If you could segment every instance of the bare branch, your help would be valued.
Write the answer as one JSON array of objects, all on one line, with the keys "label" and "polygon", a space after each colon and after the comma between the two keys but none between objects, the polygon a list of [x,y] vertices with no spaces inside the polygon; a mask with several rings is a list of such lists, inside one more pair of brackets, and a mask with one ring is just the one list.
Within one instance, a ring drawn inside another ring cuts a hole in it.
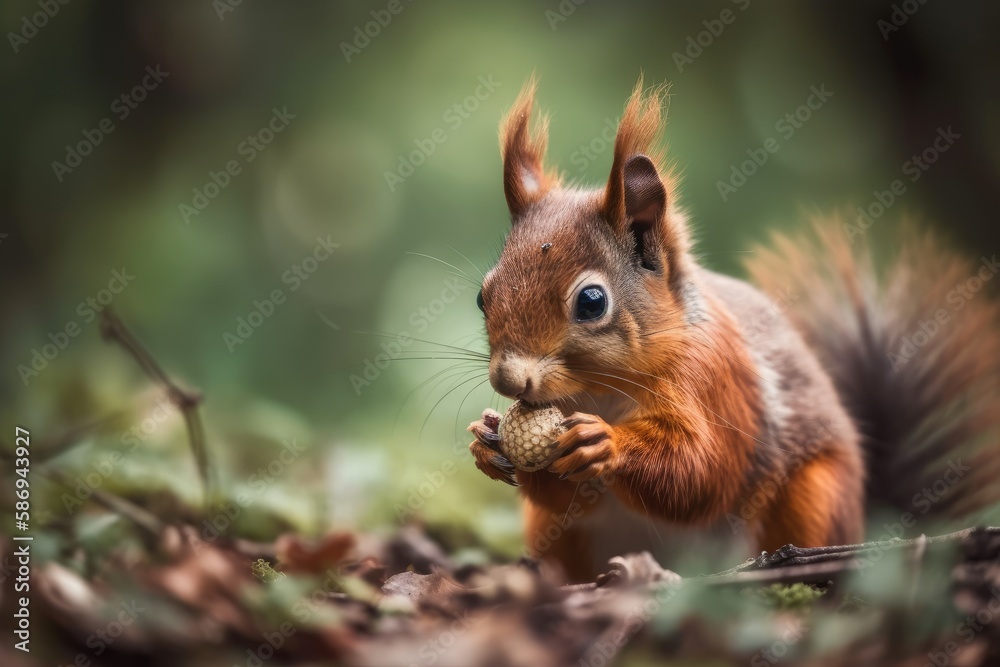
[{"label": "bare branch", "polygon": [[165,390],[170,400],[181,412],[186,424],[189,442],[199,473],[202,484],[204,505],[206,509],[214,496],[214,482],[202,423],[198,408],[203,398],[199,392],[185,389],[181,387],[171,379],[156,360],[131,332],[110,307],[104,309],[101,314],[100,326],[102,335],[105,339],[119,344],[129,353],[148,376]]}]

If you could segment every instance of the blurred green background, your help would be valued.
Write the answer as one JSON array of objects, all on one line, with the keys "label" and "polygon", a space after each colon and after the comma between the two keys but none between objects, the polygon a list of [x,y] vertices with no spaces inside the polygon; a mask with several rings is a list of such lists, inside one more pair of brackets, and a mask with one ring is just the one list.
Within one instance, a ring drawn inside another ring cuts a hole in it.
[{"label": "blurred green background", "polygon": [[[496,258],[507,224],[497,145],[496,124],[532,71],[540,77],[539,102],[552,119],[549,156],[572,180],[603,185],[610,163],[607,138],[637,77],[672,83],[666,139],[705,264],[730,273],[770,228],[796,228],[812,212],[866,207],[896,179],[905,178],[906,191],[877,224],[889,228],[907,212],[942,230],[968,255],[996,251],[1000,145],[996,2],[911,2],[912,17],[886,2],[795,3],[789,2],[408,2],[104,2],[72,0],[33,31],[23,22],[41,10],[37,1],[4,2],[0,17],[8,43],[0,61],[4,85],[0,267],[4,324],[1,423],[25,426],[42,445],[81,424],[102,421],[52,464],[72,477],[113,468],[97,485],[157,509],[198,504],[201,494],[179,416],[157,410],[161,394],[120,349],[101,342],[90,299],[106,299],[173,376],[205,393],[202,410],[217,475],[227,496],[250,498],[236,522],[238,533],[266,540],[285,527],[316,533],[334,526],[392,527],[406,514],[470,529],[495,546],[516,550],[520,523],[515,491],[479,475],[467,454],[464,426],[497,400],[478,368],[448,360],[397,359],[374,369],[388,332],[428,340],[408,345],[405,357],[429,356],[438,343],[483,351],[483,331],[472,282]],[[949,126],[960,136],[917,181],[907,177],[904,164]],[[771,136],[781,147],[725,200],[718,185]],[[777,124],[808,100],[812,86],[834,94],[789,136]],[[253,477],[293,440],[307,448],[261,489]],[[283,296],[256,328],[239,325],[276,290]],[[53,486],[42,522],[75,510]],[[133,276],[117,295],[105,291],[115,270]],[[323,261],[310,261],[319,238],[338,247]]]}]

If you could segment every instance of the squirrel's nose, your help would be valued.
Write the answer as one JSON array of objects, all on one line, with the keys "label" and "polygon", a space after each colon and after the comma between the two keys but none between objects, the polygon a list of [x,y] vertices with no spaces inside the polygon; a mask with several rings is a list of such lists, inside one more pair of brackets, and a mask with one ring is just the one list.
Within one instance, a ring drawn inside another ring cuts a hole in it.
[{"label": "squirrel's nose", "polygon": [[534,361],[521,356],[507,354],[490,364],[490,382],[497,392],[509,398],[518,399],[525,399],[529,397],[533,386],[537,385],[534,375],[536,365]]}]

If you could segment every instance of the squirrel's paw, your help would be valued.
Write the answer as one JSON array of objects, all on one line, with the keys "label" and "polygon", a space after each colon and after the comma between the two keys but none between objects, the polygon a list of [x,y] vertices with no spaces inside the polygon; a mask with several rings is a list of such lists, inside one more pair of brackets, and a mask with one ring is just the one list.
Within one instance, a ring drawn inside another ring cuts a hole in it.
[{"label": "squirrel's paw", "polygon": [[618,454],[613,428],[598,416],[582,413],[576,413],[564,420],[563,425],[568,430],[559,437],[559,449],[562,453],[557,460],[548,467],[549,471],[559,474],[561,479],[567,479],[574,482],[581,482],[603,477],[612,472],[614,460]]},{"label": "squirrel's paw", "polygon": [[488,409],[483,412],[481,419],[470,424],[467,430],[477,438],[470,444],[469,448],[474,458],[476,467],[490,478],[514,486],[518,486],[514,476],[515,469],[508,459],[500,453],[498,428],[501,415],[495,411]]}]

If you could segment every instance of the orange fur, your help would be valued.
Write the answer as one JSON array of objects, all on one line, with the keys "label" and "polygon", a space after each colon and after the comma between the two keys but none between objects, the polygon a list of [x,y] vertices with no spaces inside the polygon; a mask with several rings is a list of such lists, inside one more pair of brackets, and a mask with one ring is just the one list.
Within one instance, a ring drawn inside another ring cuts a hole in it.
[{"label": "orange fur", "polygon": [[[934,235],[906,223],[891,233],[893,256],[878,264],[871,252],[880,230],[865,236],[845,218],[831,217],[794,236],[776,235],[770,247],[758,249],[748,264],[752,277],[766,289],[789,288],[810,296],[790,309],[789,315],[836,384],[841,399],[859,425],[867,460],[870,502],[896,515],[914,511],[913,497],[945,477],[952,462],[962,461],[971,468],[933,507],[939,520],[949,517],[958,525],[996,520],[988,515],[1000,498],[998,440],[1000,429],[1000,308],[997,298],[996,255],[992,253],[973,262],[952,252]],[[967,287],[983,277],[980,291],[973,293]]]},{"label": "orange fur", "polygon": [[[535,82],[530,80],[500,129],[505,191],[513,224],[497,266],[485,276],[481,295],[490,350],[490,379],[497,392],[532,403],[556,405],[567,415],[558,458],[546,471],[515,474],[524,497],[526,542],[536,555],[559,562],[572,579],[592,576],[590,552],[601,541],[588,520],[611,493],[633,513],[677,524],[704,526],[725,521],[744,523],[755,548],[773,549],[788,543],[809,546],[856,541],[862,536],[865,472],[858,424],[846,410],[842,369],[831,367],[829,337],[821,330],[791,323],[773,302],[748,284],[702,269],[691,254],[688,228],[675,200],[674,177],[664,170],[658,144],[665,88],[646,91],[640,78],[626,106],[616,138],[612,169],[605,187],[594,190],[566,189],[543,165],[547,125],[530,130]],[[495,446],[495,434],[485,417],[470,427],[477,439],[471,447],[478,467],[492,478],[513,483],[516,477]],[[810,282],[817,256],[795,255],[797,246],[784,241],[782,248],[803,279],[811,300],[837,302]],[[982,366],[967,366],[951,377],[959,388],[988,382]],[[840,275],[845,303],[858,310],[866,303],[862,287]],[[597,480],[611,492],[580,508],[574,505],[581,490],[592,491]],[[983,335],[984,322],[995,322],[995,307],[974,310],[975,335]],[[605,298],[595,314],[579,310],[580,299],[596,292]],[[996,426],[995,404],[982,399],[982,426]],[[842,274],[852,253],[835,246],[830,254]],[[787,275],[761,269],[769,288]],[[754,498],[762,499],[749,514],[741,510]],[[839,317],[832,307],[826,321]]]},{"label": "orange fur", "polygon": [[833,456],[826,456],[808,462],[790,478],[773,497],[760,522],[758,542],[761,549],[773,551],[787,544],[803,547],[815,547],[833,544],[853,544],[863,540],[862,480],[856,476],[856,464],[847,463]]},{"label": "orange fur", "polygon": [[523,502],[524,528],[527,551],[534,557],[557,563],[569,580],[582,582],[593,578],[594,572],[588,555],[592,547],[592,535],[583,527],[578,524],[566,505],[559,511],[554,511],[548,507],[536,504],[530,498]]},{"label": "orange fur", "polygon": [[[559,184],[558,176],[555,172],[547,173],[543,165],[548,139],[548,119],[544,115],[532,126],[531,121],[537,84],[533,76],[522,89],[501,125],[500,132],[501,154],[504,166],[504,189],[510,209],[522,211],[551,188]],[[537,185],[533,188],[526,188],[522,177],[528,173]]]},{"label": "orange fur", "polygon": [[[640,76],[626,105],[620,120],[615,140],[611,176],[605,190],[605,213],[612,219],[625,219],[625,195],[620,175],[626,160],[635,154],[644,154],[651,158],[660,173],[664,173],[663,154],[660,140],[663,127],[662,113],[668,90],[668,86],[659,86],[647,91],[644,87],[643,77]],[[668,200],[672,201],[672,194],[668,189]],[[667,178],[667,183],[672,185],[673,179]]]}]

